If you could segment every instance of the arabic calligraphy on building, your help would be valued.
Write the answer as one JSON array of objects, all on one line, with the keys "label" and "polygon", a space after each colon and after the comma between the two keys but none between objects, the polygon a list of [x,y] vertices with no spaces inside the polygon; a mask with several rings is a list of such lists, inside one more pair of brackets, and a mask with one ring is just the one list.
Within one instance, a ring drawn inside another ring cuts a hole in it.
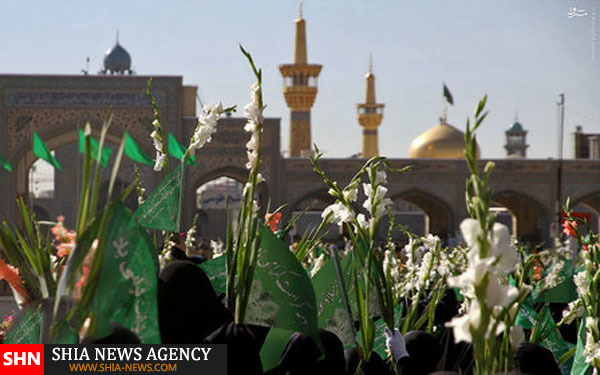
[{"label": "arabic calligraphy on building", "polygon": [[[151,107],[151,103],[147,97],[143,92],[67,92],[37,91],[7,90],[4,103],[8,106],[25,107],[37,107],[42,106],[61,107]],[[165,102],[165,94],[159,92],[155,94],[159,106],[163,106]]]}]

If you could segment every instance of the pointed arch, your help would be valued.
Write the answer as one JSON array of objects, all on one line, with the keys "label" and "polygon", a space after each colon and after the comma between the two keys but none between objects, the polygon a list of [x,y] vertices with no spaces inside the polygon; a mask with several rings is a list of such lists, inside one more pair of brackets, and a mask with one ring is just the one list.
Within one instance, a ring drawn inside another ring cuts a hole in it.
[{"label": "pointed arch", "polygon": [[534,198],[527,194],[516,190],[495,191],[492,196],[492,201],[508,209],[513,215],[516,222],[516,227],[514,231],[518,239],[525,242],[539,243],[549,236],[549,222],[550,218],[549,214],[543,205]]},{"label": "pointed arch", "polygon": [[418,189],[410,189],[397,193],[392,196],[392,200],[401,199],[416,206],[424,212],[426,216],[425,229],[425,234],[431,233],[445,239],[454,234],[455,230],[455,222],[453,212],[449,205],[442,199],[428,192]]}]

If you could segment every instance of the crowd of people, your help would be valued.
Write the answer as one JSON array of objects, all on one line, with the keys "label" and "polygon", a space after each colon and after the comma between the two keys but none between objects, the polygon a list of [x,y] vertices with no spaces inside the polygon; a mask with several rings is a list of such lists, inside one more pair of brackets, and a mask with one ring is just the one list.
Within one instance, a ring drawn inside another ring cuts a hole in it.
[{"label": "crowd of people", "polygon": [[[158,289],[159,323],[162,344],[227,344],[227,370],[229,374],[312,374],[342,375],[359,373],[366,374],[413,374],[469,374],[474,372],[474,363],[470,346],[466,343],[455,343],[450,329],[442,328],[438,335],[430,334],[423,331],[412,331],[386,342],[391,355],[388,360],[373,352],[368,361],[361,361],[360,354],[356,348],[344,348],[341,340],[332,332],[320,330],[320,345],[309,335],[297,332],[293,334],[285,346],[278,364],[275,368],[264,371],[260,356],[260,351],[270,328],[256,325],[236,324],[233,316],[223,303],[223,296],[215,292],[205,272],[189,259],[171,261],[160,273]],[[516,351],[513,360],[514,374],[560,375],[561,371],[552,353],[541,345],[523,342]],[[134,333],[115,323],[112,335],[86,342],[100,344],[139,344],[139,340]],[[452,318],[458,305],[454,293],[447,293],[438,308],[436,319],[441,323]]]}]

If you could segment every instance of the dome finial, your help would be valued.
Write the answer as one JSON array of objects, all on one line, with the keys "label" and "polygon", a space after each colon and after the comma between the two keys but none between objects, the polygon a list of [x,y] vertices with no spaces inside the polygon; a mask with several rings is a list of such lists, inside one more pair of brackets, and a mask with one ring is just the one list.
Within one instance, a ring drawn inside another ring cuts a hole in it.
[{"label": "dome finial", "polygon": [[446,102],[445,101],[442,107],[442,113],[439,119],[441,124],[446,124],[447,122],[447,117],[448,107]]},{"label": "dome finial", "polygon": [[369,68],[368,72],[371,73],[373,72],[373,57],[371,52],[369,55]]},{"label": "dome finial", "polygon": [[515,122],[514,120],[515,123],[518,122],[518,111],[515,111]]},{"label": "dome finial", "polygon": [[303,17],[303,3],[301,0],[299,3],[299,19],[302,19]]},{"label": "dome finial", "polygon": [[116,42],[118,45],[119,41],[119,30],[117,30],[116,33]]}]

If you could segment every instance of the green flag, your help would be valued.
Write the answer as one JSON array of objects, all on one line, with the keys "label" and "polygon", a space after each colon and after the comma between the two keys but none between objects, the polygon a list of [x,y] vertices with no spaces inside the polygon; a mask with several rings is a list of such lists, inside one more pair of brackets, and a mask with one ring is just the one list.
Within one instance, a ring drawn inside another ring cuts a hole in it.
[{"label": "green flag", "polygon": [[573,279],[573,275],[574,271],[570,261],[566,261],[561,274],[562,281],[553,288],[542,292],[536,299],[536,302],[559,303],[567,303],[577,299],[578,295]]},{"label": "green flag", "polygon": [[63,169],[62,167],[56,159],[51,153],[39,135],[35,131],[33,134],[33,151],[36,156],[46,161],[54,167],[59,170]]},{"label": "green flag", "polygon": [[[169,131],[168,137],[169,139],[168,147],[168,151],[170,155],[179,160],[181,160],[185,154],[186,150]],[[188,164],[193,166],[196,159],[194,154],[189,158]]]},{"label": "green flag", "polygon": [[107,234],[98,282],[91,305],[91,311],[97,319],[96,337],[100,337],[111,332],[111,322],[117,322],[133,331],[144,344],[155,344],[160,343],[160,337],[158,323],[157,290],[157,282],[152,254],[154,250],[145,231],[139,227],[128,210],[122,203],[118,203],[108,226]]},{"label": "green flag", "polygon": [[213,288],[216,292],[226,293],[226,285],[227,281],[225,259],[226,261],[226,256],[223,255],[206,262],[199,264],[200,268],[205,272],[210,281]]},{"label": "green flag", "polygon": [[317,313],[314,291],[309,276],[285,243],[273,234],[270,229],[261,224],[260,229],[261,242],[257,257],[257,264],[247,307],[245,323],[269,326],[310,334],[319,342],[318,334]]},{"label": "green flag", "polygon": [[284,350],[289,340],[294,333],[293,331],[271,327],[261,349],[260,354],[261,362],[263,367],[263,371],[269,371],[278,365]]},{"label": "green flag", "polygon": [[[573,345],[565,341],[561,335],[553,319],[548,306],[544,306],[538,314],[533,307],[533,298],[529,295],[522,305],[516,320],[516,325],[520,325],[525,329],[532,329],[537,326],[537,332],[538,342],[552,352],[557,361],[567,352],[572,349]],[[563,374],[569,373],[568,369],[571,368],[572,359],[560,365]]]},{"label": "green flag", "polygon": [[[93,159],[97,161],[98,155],[99,145],[99,141],[90,136],[90,153]],[[112,151],[109,147],[103,147],[102,150],[101,158],[100,162],[103,167],[107,167]],[[84,132],[81,128],[79,131],[79,153],[85,153],[85,137]]]},{"label": "green flag", "polygon": [[127,157],[136,162],[147,165],[153,166],[154,162],[152,158],[140,148],[130,135],[125,132],[126,141],[125,142],[125,148],[124,152]]},{"label": "green flag", "polygon": [[173,232],[179,232],[179,202],[180,188],[182,184],[183,175],[181,163],[148,197],[140,207],[135,212],[134,217],[142,227]]},{"label": "green flag", "polygon": [[43,317],[42,312],[31,308],[27,308],[25,314],[19,321],[15,321],[7,334],[3,344],[41,344],[41,339],[42,323]]},{"label": "green flag", "polygon": [[[339,282],[336,275],[334,261],[330,258],[324,265],[315,275],[312,280],[316,298],[317,307],[318,323],[319,327],[335,333],[346,347],[353,345],[354,341],[353,333],[348,314],[344,305]],[[353,316],[356,316],[356,295],[354,288],[351,256],[348,255],[340,261],[341,272],[347,294],[349,304],[352,310]]]},{"label": "green flag", "polygon": [[579,326],[577,342],[576,346],[576,350],[571,371],[571,375],[587,375],[591,374],[591,366],[585,362],[584,350],[586,338],[587,330],[585,324],[586,314],[582,318]]},{"label": "green flag", "polygon": [[12,172],[12,167],[9,161],[5,159],[0,155],[0,165],[6,170],[10,172]]}]

